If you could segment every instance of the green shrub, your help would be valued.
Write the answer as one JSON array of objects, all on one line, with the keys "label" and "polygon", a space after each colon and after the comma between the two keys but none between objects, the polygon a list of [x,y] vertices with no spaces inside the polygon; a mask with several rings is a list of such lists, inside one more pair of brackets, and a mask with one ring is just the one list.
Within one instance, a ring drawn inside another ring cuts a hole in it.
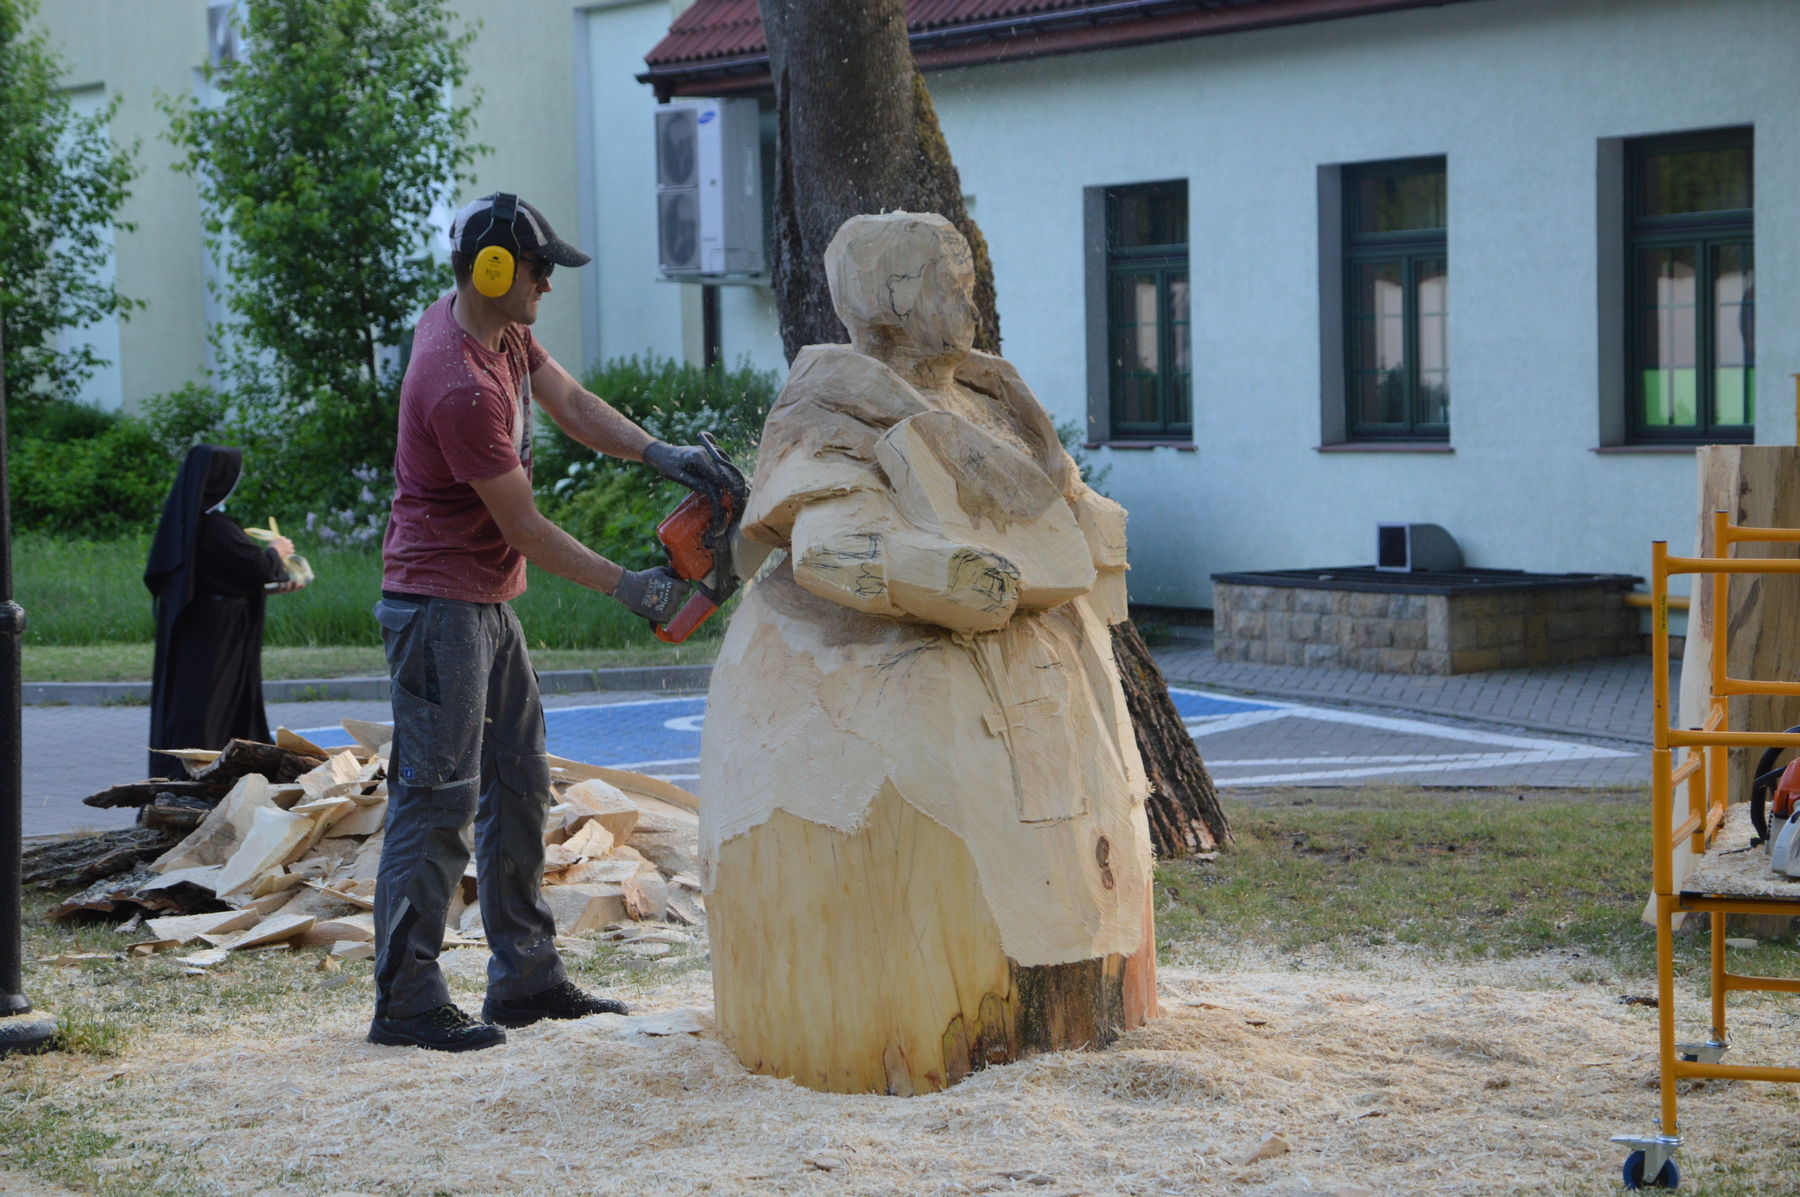
[{"label": "green shrub", "polygon": [[[778,377],[772,372],[757,371],[744,358],[733,371],[709,370],[653,356],[612,359],[588,375],[584,385],[655,436],[673,444],[695,444],[701,431],[710,431],[747,476],[753,470],[755,451],[767,413],[778,392]],[[683,487],[662,480],[646,467],[599,455],[552,426],[540,442],[534,466],[540,505],[548,517],[589,547],[628,569],[643,569],[663,562],[664,554],[655,538],[655,527],[686,495]]]},{"label": "green shrub", "polygon": [[59,399],[35,404],[27,416],[17,421],[9,461],[9,481],[13,518],[20,531],[38,531],[93,538],[108,538],[153,528],[178,465],[142,420]]}]

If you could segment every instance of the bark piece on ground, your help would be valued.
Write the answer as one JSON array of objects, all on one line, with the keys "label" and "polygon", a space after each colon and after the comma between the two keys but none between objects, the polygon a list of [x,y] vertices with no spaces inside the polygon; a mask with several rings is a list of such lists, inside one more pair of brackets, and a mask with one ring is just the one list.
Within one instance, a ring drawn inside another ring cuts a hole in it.
[{"label": "bark piece on ground", "polygon": [[127,873],[102,879],[80,893],[69,897],[48,912],[46,918],[59,919],[80,911],[111,912],[128,908],[135,909],[143,905],[137,899],[137,892],[141,886],[157,879],[157,875],[149,866],[141,864]]},{"label": "bark piece on ground", "polygon": [[165,852],[174,839],[173,833],[160,828],[134,827],[33,845],[22,854],[22,884],[38,883],[47,887],[87,884],[128,872]]},{"label": "bark piece on ground", "polygon": [[272,784],[285,784],[291,782],[322,763],[320,758],[293,752],[274,745],[234,738],[214,761],[195,772],[193,780],[233,783],[245,775],[260,774]]},{"label": "bark piece on ground", "polygon": [[184,798],[191,798],[205,802],[208,807],[214,806],[230,789],[229,783],[206,781],[152,779],[145,781],[115,785],[83,799],[83,805],[101,809],[128,807],[136,808],[151,805],[161,794],[171,794]]},{"label": "bark piece on ground", "polygon": [[153,803],[141,808],[141,821],[143,826],[176,833],[184,836],[198,827],[217,804],[216,797],[210,800],[193,796],[185,796],[169,791],[158,792]]}]

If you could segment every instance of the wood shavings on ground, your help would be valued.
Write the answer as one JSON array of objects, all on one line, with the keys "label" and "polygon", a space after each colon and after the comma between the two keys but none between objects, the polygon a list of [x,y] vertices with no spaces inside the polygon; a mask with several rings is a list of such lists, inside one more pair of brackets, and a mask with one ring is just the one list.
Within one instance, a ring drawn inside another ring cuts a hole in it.
[{"label": "wood shavings on ground", "polygon": [[[325,1002],[307,1017],[220,1026],[209,1036],[155,1033],[133,1043],[126,1063],[44,1056],[20,1065],[59,1100],[93,1102],[112,1133],[186,1152],[211,1191],[328,1194],[905,1194],[1031,1192],[1054,1197],[1169,1194],[1598,1194],[1615,1192],[1622,1153],[1607,1136],[1651,1129],[1656,1103],[1655,1011],[1620,1004],[1618,986],[1577,983],[1560,955],[1462,966],[1393,949],[1330,961],[1245,954],[1224,968],[1164,967],[1161,1017],[1107,1051],[1050,1054],[977,1073],[945,1092],[911,1099],[823,1094],[745,1071],[714,1034],[706,972],[618,987],[634,1013],[510,1031],[506,1046],[463,1056],[367,1045],[365,1007]],[[1754,1083],[1702,1082],[1683,1098],[1685,1187],[1713,1176],[1717,1193],[1794,1193],[1793,1091]],[[1799,1057],[1792,998],[1737,1002],[1734,1057],[1789,1064]],[[469,1009],[481,1001],[479,969],[447,968],[455,996]],[[1706,1012],[1688,993],[1683,1015]]]}]

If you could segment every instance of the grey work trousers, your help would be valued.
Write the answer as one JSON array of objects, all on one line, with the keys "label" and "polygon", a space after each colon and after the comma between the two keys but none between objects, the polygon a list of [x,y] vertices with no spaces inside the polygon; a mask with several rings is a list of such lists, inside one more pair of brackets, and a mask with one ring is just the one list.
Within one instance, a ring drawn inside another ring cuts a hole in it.
[{"label": "grey work trousers", "polygon": [[389,663],[395,732],[389,767],[389,803],[376,889],[376,1014],[388,1018],[411,1018],[451,1001],[438,961],[450,899],[473,852],[477,863],[479,903],[490,953],[488,997],[503,1000],[527,997],[559,984],[567,977],[554,944],[554,920],[540,893],[544,858],[543,827],[552,798],[541,700],[519,623],[509,604],[481,604],[433,597],[409,602],[385,596],[375,607]]}]

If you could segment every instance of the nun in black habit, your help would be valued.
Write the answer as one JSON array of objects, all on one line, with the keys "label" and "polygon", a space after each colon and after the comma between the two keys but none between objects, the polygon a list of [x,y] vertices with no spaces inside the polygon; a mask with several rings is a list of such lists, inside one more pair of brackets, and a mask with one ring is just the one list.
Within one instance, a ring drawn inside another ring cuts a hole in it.
[{"label": "nun in black habit", "polygon": [[[290,540],[278,536],[268,548],[256,544],[222,506],[242,475],[242,452],[235,448],[200,443],[190,450],[167,499],[143,577],[153,596],[156,632],[149,747],[222,749],[232,737],[268,742],[270,737],[261,691],[261,653],[267,592],[297,590],[280,559],[294,551]],[[151,752],[148,776],[170,776],[173,759]]]}]

